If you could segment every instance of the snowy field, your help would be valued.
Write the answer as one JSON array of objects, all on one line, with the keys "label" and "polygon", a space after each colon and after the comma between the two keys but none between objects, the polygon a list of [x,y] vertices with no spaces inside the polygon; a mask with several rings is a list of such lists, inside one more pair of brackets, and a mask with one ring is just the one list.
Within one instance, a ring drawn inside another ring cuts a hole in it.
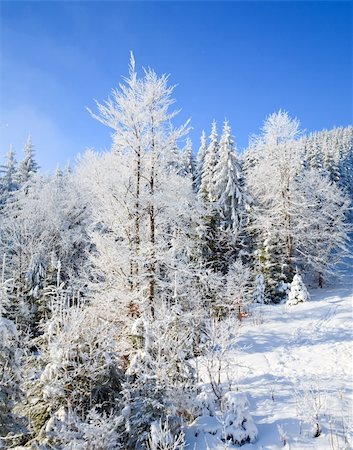
[{"label": "snowy field", "polygon": [[[222,373],[225,386],[231,382],[233,389],[246,393],[250,402],[249,410],[258,429],[258,439],[252,444],[246,444],[240,447],[244,450],[256,449],[273,450],[284,448],[294,450],[314,449],[319,450],[351,449],[353,444],[353,419],[352,385],[353,375],[352,336],[352,277],[347,275],[333,288],[310,290],[311,301],[294,306],[280,305],[258,306],[250,317],[243,321],[236,350],[229,352],[227,373]],[[233,448],[219,442],[212,434],[199,432],[193,427],[187,433],[189,448],[197,450]],[[318,438],[313,437],[317,432],[317,424],[320,429]]]}]

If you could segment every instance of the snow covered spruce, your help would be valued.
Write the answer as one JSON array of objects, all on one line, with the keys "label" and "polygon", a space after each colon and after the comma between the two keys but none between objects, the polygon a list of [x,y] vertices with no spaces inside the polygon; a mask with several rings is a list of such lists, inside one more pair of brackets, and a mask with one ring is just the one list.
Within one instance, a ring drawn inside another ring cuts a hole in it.
[{"label": "snow covered spruce", "polygon": [[[256,339],[244,345],[262,325],[254,321],[259,310],[276,312],[274,305],[288,299],[290,306],[310,299],[304,282],[312,287],[325,286],[349,252],[350,208],[352,197],[353,127],[340,128],[304,135],[297,121],[281,110],[267,117],[259,136],[252,139],[246,152],[239,152],[228,120],[219,128],[213,120],[209,136],[203,131],[196,158],[188,135],[189,123],[174,128],[173,91],[168,77],[147,69],[139,76],[132,56],[128,75],[104,103],[97,103],[92,116],[110,129],[113,144],[107,152],[86,151],[74,168],[59,169],[51,176],[40,173],[31,136],[25,143],[23,159],[17,164],[15,151],[11,148],[0,171],[0,448],[76,449],[173,450],[194,447],[199,450],[251,446],[260,436],[249,412],[257,409],[252,390],[256,388],[256,380],[247,385],[242,358],[251,358]],[[266,347],[266,334],[258,340]],[[293,321],[298,308],[291,309]],[[341,429],[336,435],[347,436]]]},{"label": "snow covered spruce", "polygon": [[295,305],[301,302],[305,302],[309,300],[310,298],[309,294],[305,285],[300,275],[299,274],[295,274],[292,282],[291,285],[290,291],[288,295],[287,305],[291,305],[289,306]]},{"label": "snow covered spruce", "polygon": [[222,443],[228,446],[240,446],[246,443],[254,443],[257,437],[258,431],[248,410],[249,404],[247,397],[244,393],[229,391],[222,397],[222,405],[220,411],[214,411],[214,406],[203,410],[203,414],[196,419],[185,431],[186,437],[186,441],[191,448],[199,449],[204,448],[219,448]]}]

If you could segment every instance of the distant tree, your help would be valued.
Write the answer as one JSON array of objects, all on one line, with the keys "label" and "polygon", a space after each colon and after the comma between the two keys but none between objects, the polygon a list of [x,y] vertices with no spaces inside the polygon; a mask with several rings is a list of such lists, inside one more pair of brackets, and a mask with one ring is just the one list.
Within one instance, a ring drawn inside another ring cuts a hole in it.
[{"label": "distant tree", "polygon": [[196,170],[195,168],[196,173],[195,182],[196,192],[198,192],[200,188],[201,182],[202,173],[204,162],[205,157],[207,150],[207,140],[206,135],[204,130],[203,130],[201,135],[200,144],[196,159]]},{"label": "distant tree", "polygon": [[12,147],[6,155],[6,161],[4,165],[0,166],[0,208],[8,201],[10,197],[12,192],[16,191],[18,189],[18,185],[16,182],[16,166],[15,153]]},{"label": "distant tree", "polygon": [[219,146],[217,130],[217,126],[215,121],[213,121],[211,133],[210,138],[210,142],[207,148],[203,161],[202,169],[200,186],[199,191],[199,196],[206,202],[215,202],[217,198],[215,188],[215,171],[217,163],[219,159]]},{"label": "distant tree", "polygon": [[16,175],[17,180],[20,185],[26,184],[34,174],[38,171],[39,167],[35,159],[35,151],[30,134],[27,139],[26,143],[24,147],[24,160],[20,161]]},{"label": "distant tree", "polygon": [[182,169],[181,174],[185,176],[187,175],[191,177],[191,178],[194,184],[195,180],[195,165],[192,148],[192,144],[191,139],[187,138],[185,147],[184,148],[182,152]]},{"label": "distant tree", "polygon": [[[248,171],[248,184],[255,202],[252,208],[252,220],[251,225],[258,238],[257,253],[259,268],[265,275],[270,297],[276,297],[276,286],[281,282],[290,282],[294,275],[296,266],[304,268],[312,272],[328,274],[333,266],[345,253],[344,247],[348,239],[348,228],[345,220],[348,210],[348,202],[340,190],[330,182],[325,173],[307,169],[301,165],[300,143],[296,138],[300,136],[299,122],[290,118],[287,113],[280,111],[267,119],[263,128],[263,134],[257,142],[257,164]],[[327,238],[326,245],[321,245],[323,241],[318,233]],[[322,252],[320,260],[317,255]],[[330,236],[326,234],[329,229]]]},{"label": "distant tree", "polygon": [[[260,268],[265,274],[271,290],[281,279],[285,280],[292,277],[294,267],[293,262],[293,239],[295,232],[292,228],[292,212],[294,189],[294,180],[300,170],[300,161],[298,148],[296,140],[300,133],[299,128],[299,122],[290,118],[286,112],[280,111],[269,116],[265,122],[262,130],[262,134],[256,142],[257,164],[248,171],[248,185],[255,202],[252,209],[252,224],[258,235],[258,249],[267,248],[259,258]],[[271,243],[272,248],[267,247]],[[274,258],[278,258],[277,262]]]}]

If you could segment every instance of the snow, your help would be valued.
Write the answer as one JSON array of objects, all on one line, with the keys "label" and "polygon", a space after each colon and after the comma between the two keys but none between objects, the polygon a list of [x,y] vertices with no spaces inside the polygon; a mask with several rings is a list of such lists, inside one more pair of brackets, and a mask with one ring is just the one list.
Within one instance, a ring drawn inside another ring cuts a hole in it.
[{"label": "snow", "polygon": [[[310,290],[310,301],[296,304],[295,308],[285,304],[277,305],[258,305],[254,308],[252,316],[242,322],[238,346],[230,351],[228,357],[230,361],[237,361],[236,367],[231,365],[233,372],[227,375],[232,378],[240,393],[247,393],[250,404],[249,410],[258,429],[258,439],[253,443],[248,443],[242,446],[242,450],[273,450],[285,448],[293,450],[347,450],[353,448],[353,415],[352,383],[353,377],[352,332],[352,278],[348,275],[332,288]],[[186,433],[186,442],[191,449],[200,450],[227,448],[218,438],[219,431],[214,435],[199,432],[197,436],[188,429]],[[200,417],[189,427],[194,431],[196,427],[215,431],[219,429],[219,419],[215,417]],[[256,321],[256,308],[261,309],[261,324]],[[316,422],[319,423],[321,434],[315,438]],[[227,385],[226,373],[222,382]],[[239,448],[231,445],[228,448]],[[204,381],[208,381],[205,373]]]},{"label": "snow", "polygon": [[291,306],[303,302],[310,300],[310,297],[306,287],[302,279],[299,274],[295,274],[292,282],[290,291],[288,295],[288,298],[287,305]]}]

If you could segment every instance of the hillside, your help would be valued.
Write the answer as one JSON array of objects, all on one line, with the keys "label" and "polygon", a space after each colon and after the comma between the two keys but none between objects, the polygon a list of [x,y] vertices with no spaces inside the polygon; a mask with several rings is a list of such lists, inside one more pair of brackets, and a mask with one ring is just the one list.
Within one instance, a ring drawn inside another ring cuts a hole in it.
[{"label": "hillside", "polygon": [[[283,448],[294,450],[314,449],[321,450],[351,449],[353,444],[352,391],[353,368],[352,345],[352,282],[351,273],[347,275],[335,285],[326,289],[317,289],[310,291],[311,298],[309,302],[290,307],[285,305],[273,305],[257,306],[250,317],[244,321],[241,327],[237,344],[228,354],[229,365],[228,376],[240,391],[247,393],[250,403],[249,409],[258,428],[258,438],[255,443],[242,446],[243,450],[257,449],[272,450]],[[195,440],[190,432],[189,439],[190,448],[197,450],[206,449],[205,438],[210,448],[227,448],[210,434],[200,433]],[[315,423],[319,424],[321,432],[319,437],[313,439],[316,429]],[[280,436],[279,426],[287,442],[285,446]],[[222,380],[227,384],[225,371]]]}]

